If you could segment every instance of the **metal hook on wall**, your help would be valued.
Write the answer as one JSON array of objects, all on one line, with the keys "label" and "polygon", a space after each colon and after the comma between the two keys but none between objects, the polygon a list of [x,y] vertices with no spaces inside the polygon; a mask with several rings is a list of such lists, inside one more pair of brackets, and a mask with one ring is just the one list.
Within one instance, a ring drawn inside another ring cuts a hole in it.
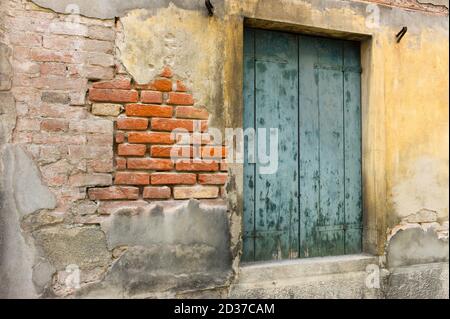
[{"label": "metal hook on wall", "polygon": [[399,43],[406,33],[408,29],[405,25],[396,36],[397,39],[397,43]]},{"label": "metal hook on wall", "polygon": [[214,14],[214,7],[212,3],[211,4],[210,0],[205,0],[205,4],[208,11],[209,16],[213,16]]}]

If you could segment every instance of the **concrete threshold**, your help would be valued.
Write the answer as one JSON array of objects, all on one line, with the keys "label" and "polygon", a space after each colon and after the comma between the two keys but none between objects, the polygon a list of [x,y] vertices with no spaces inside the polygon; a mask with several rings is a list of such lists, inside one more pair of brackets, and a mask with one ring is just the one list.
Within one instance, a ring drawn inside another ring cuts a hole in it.
[{"label": "concrete threshold", "polygon": [[367,266],[371,264],[378,265],[380,259],[376,256],[365,254],[358,254],[356,255],[351,255],[324,257],[320,257],[299,259],[278,261],[274,261],[242,264],[238,276],[237,284],[258,283],[279,280],[304,278],[306,277],[357,272],[365,272]]}]

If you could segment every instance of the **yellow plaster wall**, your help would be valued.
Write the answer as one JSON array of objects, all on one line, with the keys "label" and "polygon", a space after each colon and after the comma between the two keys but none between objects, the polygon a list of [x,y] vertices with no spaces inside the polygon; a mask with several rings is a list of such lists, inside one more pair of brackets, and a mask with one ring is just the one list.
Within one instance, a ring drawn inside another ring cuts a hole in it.
[{"label": "yellow plaster wall", "polygon": [[[291,31],[360,39],[366,49],[363,58],[367,63],[363,76],[364,138],[365,208],[370,227],[377,228],[378,235],[384,238],[385,227],[392,227],[403,218],[424,208],[436,211],[441,220],[448,220],[448,50],[448,17],[438,14],[375,5],[367,2],[334,0],[227,0],[213,18],[174,5],[149,11],[145,9],[130,11],[121,20],[124,35],[118,40],[122,62],[134,77],[145,82],[148,76],[168,63],[192,88],[199,103],[204,104],[213,115],[211,125],[239,127],[242,122],[242,29],[245,21],[264,20],[278,23],[259,23],[263,27],[275,27]],[[395,34],[404,26],[408,26],[408,32],[400,43],[396,43]],[[229,190],[241,192],[240,170],[235,168],[236,183]],[[240,209],[240,194],[233,196],[233,208]]]}]

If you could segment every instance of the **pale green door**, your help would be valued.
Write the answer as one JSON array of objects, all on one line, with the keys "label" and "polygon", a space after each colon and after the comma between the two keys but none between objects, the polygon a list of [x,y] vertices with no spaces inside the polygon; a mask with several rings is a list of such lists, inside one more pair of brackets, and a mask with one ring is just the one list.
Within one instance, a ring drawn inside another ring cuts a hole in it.
[{"label": "pale green door", "polygon": [[244,128],[278,128],[278,170],[273,174],[261,174],[259,167],[263,164],[244,162],[244,261],[252,261],[333,255],[357,253],[361,251],[362,216],[361,189],[361,130],[360,107],[360,68],[359,43],[355,42],[252,29],[245,29],[244,45]]}]

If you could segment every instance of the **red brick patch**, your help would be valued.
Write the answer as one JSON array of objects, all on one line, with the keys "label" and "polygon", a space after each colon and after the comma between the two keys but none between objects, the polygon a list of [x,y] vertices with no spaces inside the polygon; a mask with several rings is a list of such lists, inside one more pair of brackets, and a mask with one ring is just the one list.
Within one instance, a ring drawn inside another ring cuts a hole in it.
[{"label": "red brick patch", "polygon": [[132,187],[110,186],[112,187],[100,188],[92,188],[88,190],[88,195],[91,200],[107,200],[128,199],[139,199],[139,189],[136,187]]},{"label": "red brick patch", "polygon": [[120,185],[148,185],[149,183],[149,174],[145,173],[139,173],[121,172],[117,172],[115,178],[115,184]]},{"label": "red brick patch", "polygon": [[189,132],[193,132],[195,128],[204,133],[207,129],[207,121],[199,121],[179,119],[170,119],[156,118],[152,118],[151,123],[151,127],[153,130],[164,131],[172,131],[178,129],[185,130]]},{"label": "red brick patch", "polygon": [[141,102],[146,103],[150,103],[161,104],[163,101],[163,96],[161,92],[153,91],[141,91]]},{"label": "red brick patch", "polygon": [[123,156],[141,156],[145,155],[146,151],[146,145],[134,144],[121,144],[119,145],[118,146],[118,155]]},{"label": "red brick patch", "polygon": [[170,106],[151,105],[139,104],[130,104],[126,106],[126,115],[128,116],[151,117],[172,117],[173,112],[173,108]]},{"label": "red brick patch", "polygon": [[192,105],[194,104],[194,100],[192,95],[187,93],[171,92],[170,94],[169,92],[169,97],[167,103],[171,105]]},{"label": "red brick patch", "polygon": [[127,161],[127,165],[128,169],[148,170],[152,170],[165,171],[173,169],[174,165],[172,161],[169,159],[164,159],[144,158],[129,158]]},{"label": "red brick patch", "polygon": [[160,187],[153,187],[149,186],[144,188],[143,197],[145,199],[166,199],[170,198],[171,194],[171,190],[170,188],[166,186]]},{"label": "red brick patch", "polygon": [[131,89],[131,82],[129,78],[119,78],[121,79],[116,79],[109,81],[98,82],[93,84],[93,88],[100,89],[122,89],[127,90]]},{"label": "red brick patch", "polygon": [[198,176],[198,180],[200,184],[213,185],[222,185],[226,183],[227,182],[228,174],[199,174]]},{"label": "red brick patch", "polygon": [[[206,108],[195,106],[194,97],[182,81],[174,79],[171,68],[166,67],[159,77],[147,84],[137,84],[127,77],[120,76],[112,80],[94,83],[89,91],[90,102],[104,102],[105,104],[93,103],[97,106],[113,105],[115,113],[98,111],[98,107],[92,109],[93,115],[110,117],[118,114],[114,132],[115,143],[111,145],[112,139],[107,137],[106,133],[110,134],[111,124],[110,119],[99,120],[95,118],[83,120],[83,125],[59,119],[39,119],[36,125],[43,131],[54,131],[65,130],[87,132],[93,136],[88,136],[88,141],[104,141],[110,148],[98,152],[99,156],[108,151],[114,150],[115,161],[93,158],[87,165],[88,169],[100,173],[115,172],[114,181],[115,186],[110,186],[113,182],[111,175],[101,174],[92,176],[71,177],[71,184],[91,188],[87,191],[90,199],[103,201],[116,200],[128,200],[132,203],[140,198],[144,204],[146,200],[187,199],[191,198],[204,199],[218,198],[224,194],[223,187],[227,181],[227,165],[221,162],[227,156],[226,148],[214,142],[208,131],[209,114]],[[62,56],[45,56],[43,51],[41,59],[59,60]],[[125,114],[118,115],[124,108]],[[198,156],[201,160],[191,159]],[[172,133],[178,129],[177,135]]]},{"label": "red brick patch", "polygon": [[146,130],[148,126],[148,119],[142,118],[119,118],[117,121],[117,128],[123,130]]},{"label": "red brick patch", "polygon": [[187,173],[183,174],[177,173],[153,173],[151,176],[151,184],[156,185],[166,185],[183,184],[188,185],[197,183],[196,182],[196,176],[195,174]]},{"label": "red brick patch", "polygon": [[103,102],[124,103],[132,103],[138,101],[138,92],[134,90],[109,89],[99,89],[93,88],[89,90],[89,97],[91,101],[98,102]]},{"label": "red brick patch", "polygon": [[200,163],[194,162],[181,161],[177,163],[176,164],[176,170],[179,171],[218,171],[219,167],[218,163],[214,162],[208,163],[210,162],[198,162]]},{"label": "red brick patch", "polygon": [[172,144],[174,143],[174,139],[171,135],[171,133],[153,132],[131,132],[129,133],[128,134],[128,142],[131,143],[157,144]]}]

